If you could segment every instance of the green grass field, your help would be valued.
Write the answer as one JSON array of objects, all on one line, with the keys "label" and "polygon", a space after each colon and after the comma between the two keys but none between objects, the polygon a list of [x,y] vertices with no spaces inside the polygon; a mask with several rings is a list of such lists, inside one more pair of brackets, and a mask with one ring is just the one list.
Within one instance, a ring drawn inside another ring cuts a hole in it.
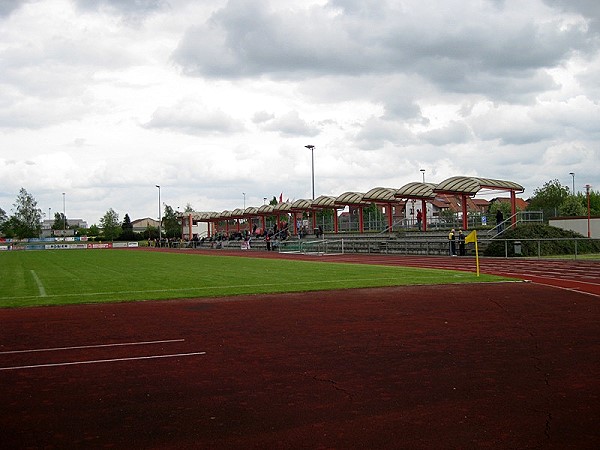
[{"label": "green grass field", "polygon": [[25,307],[30,306],[151,300],[285,292],[294,292],[352,288],[423,284],[467,283],[505,280],[506,278],[455,271],[337,263],[296,261],[290,260],[152,252],[129,250],[48,250],[44,251],[18,251],[0,252],[0,307]]}]

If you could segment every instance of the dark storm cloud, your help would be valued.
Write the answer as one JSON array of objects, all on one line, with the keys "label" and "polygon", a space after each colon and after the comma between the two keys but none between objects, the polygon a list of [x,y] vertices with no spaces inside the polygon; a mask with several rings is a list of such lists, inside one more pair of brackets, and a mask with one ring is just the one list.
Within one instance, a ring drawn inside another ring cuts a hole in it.
[{"label": "dark storm cloud", "polygon": [[386,75],[400,73],[418,76],[435,84],[440,90],[459,93],[470,92],[517,98],[556,87],[541,70],[561,63],[575,51],[586,52],[588,47],[593,47],[583,27],[554,20],[537,22],[521,14],[518,19],[495,6],[477,8],[475,3],[462,9],[462,2],[444,2],[422,11],[418,5],[407,8],[398,3],[331,0],[324,8],[315,7],[303,11],[272,10],[263,2],[255,0],[232,0],[206,23],[189,28],[172,56],[187,75],[231,78],[264,76],[293,79],[315,76],[355,76],[369,74]]},{"label": "dark storm cloud", "polygon": [[545,4],[561,10],[580,14],[589,21],[591,27],[596,33],[600,32],[600,3],[596,0],[543,0]]},{"label": "dark storm cloud", "polygon": [[10,14],[14,11],[23,5],[28,2],[21,0],[0,0],[0,18],[11,15]]}]

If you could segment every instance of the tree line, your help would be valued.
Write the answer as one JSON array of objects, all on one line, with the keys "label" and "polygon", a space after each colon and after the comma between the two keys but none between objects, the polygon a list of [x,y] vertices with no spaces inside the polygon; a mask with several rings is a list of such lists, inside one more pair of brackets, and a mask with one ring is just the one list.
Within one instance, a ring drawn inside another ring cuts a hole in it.
[{"label": "tree line", "polygon": [[[154,239],[159,237],[159,231],[157,227],[150,226],[142,232],[134,232],[132,223],[127,213],[121,221],[117,212],[110,208],[99,221],[99,225],[95,224],[86,229],[79,228],[75,225],[70,225],[67,217],[62,213],[55,213],[51,230],[74,230],[74,234],[110,241],[117,240],[131,240]],[[43,213],[33,195],[28,192],[25,188],[21,188],[12,208],[12,214],[9,216],[4,209],[0,207],[0,237],[21,239],[41,237],[42,229]],[[165,204],[164,213],[162,219],[161,233],[163,237],[172,238],[180,236],[181,228],[175,212],[171,206]],[[186,207],[186,212],[193,211],[189,203]]]},{"label": "tree line", "polygon": [[[543,211],[545,220],[558,216],[586,216],[588,212],[588,197],[586,192],[579,192],[575,193],[555,179],[547,182],[541,187],[535,189],[529,201],[528,210]],[[0,206],[0,234],[7,238],[38,238],[41,234],[41,227],[43,214],[34,197],[25,188],[21,188],[13,206],[10,217]],[[149,227],[142,232],[134,232],[130,217],[127,213],[121,221],[117,212],[110,208],[99,221],[99,226],[93,225],[87,229],[78,229],[76,233],[110,241],[117,240],[132,240],[155,239],[159,237],[158,227]],[[173,238],[181,236],[181,226],[172,207],[165,204],[162,218],[161,231],[162,237]],[[600,216],[600,191],[590,189],[589,198],[590,215],[595,216]],[[77,228],[69,226],[68,220],[63,213],[56,212],[54,216],[52,229],[56,230]],[[192,205],[186,204],[185,212],[193,211]],[[274,196],[272,201],[276,204],[277,200]]]}]

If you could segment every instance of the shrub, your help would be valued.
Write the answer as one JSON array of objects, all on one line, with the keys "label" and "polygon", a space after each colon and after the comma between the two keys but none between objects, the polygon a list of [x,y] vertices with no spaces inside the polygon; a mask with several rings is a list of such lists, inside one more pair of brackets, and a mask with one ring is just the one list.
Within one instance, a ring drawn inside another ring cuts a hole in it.
[{"label": "shrub", "polygon": [[[508,230],[502,234],[500,240],[491,242],[484,251],[484,256],[506,256],[505,244],[505,240],[509,240],[509,244],[507,250],[508,256],[538,256],[538,244],[540,256],[575,254],[575,242],[572,240],[560,240],[562,239],[585,238],[581,234],[566,230],[541,224],[529,224],[518,226],[517,228]],[[600,242],[596,240],[590,240],[585,239],[577,241],[577,253],[581,254],[588,253],[600,253]],[[514,241],[521,241],[521,255],[515,255],[514,250]],[[528,239],[551,239],[537,241]]]}]

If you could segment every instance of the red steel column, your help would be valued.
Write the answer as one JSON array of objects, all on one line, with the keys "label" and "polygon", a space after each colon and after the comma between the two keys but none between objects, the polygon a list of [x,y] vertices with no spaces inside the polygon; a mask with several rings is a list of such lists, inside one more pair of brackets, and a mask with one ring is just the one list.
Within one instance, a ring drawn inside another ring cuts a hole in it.
[{"label": "red steel column", "polygon": [[468,228],[468,221],[467,200],[467,196],[464,194],[461,195],[462,201],[462,213],[463,217],[462,218],[463,226],[463,230],[467,230]]},{"label": "red steel column", "polygon": [[363,207],[361,206],[359,206],[359,231],[360,233],[364,233],[364,216]]},{"label": "red steel column", "polygon": [[339,225],[338,220],[337,209],[335,208],[333,208],[334,229],[334,233],[337,234],[339,230]]}]

